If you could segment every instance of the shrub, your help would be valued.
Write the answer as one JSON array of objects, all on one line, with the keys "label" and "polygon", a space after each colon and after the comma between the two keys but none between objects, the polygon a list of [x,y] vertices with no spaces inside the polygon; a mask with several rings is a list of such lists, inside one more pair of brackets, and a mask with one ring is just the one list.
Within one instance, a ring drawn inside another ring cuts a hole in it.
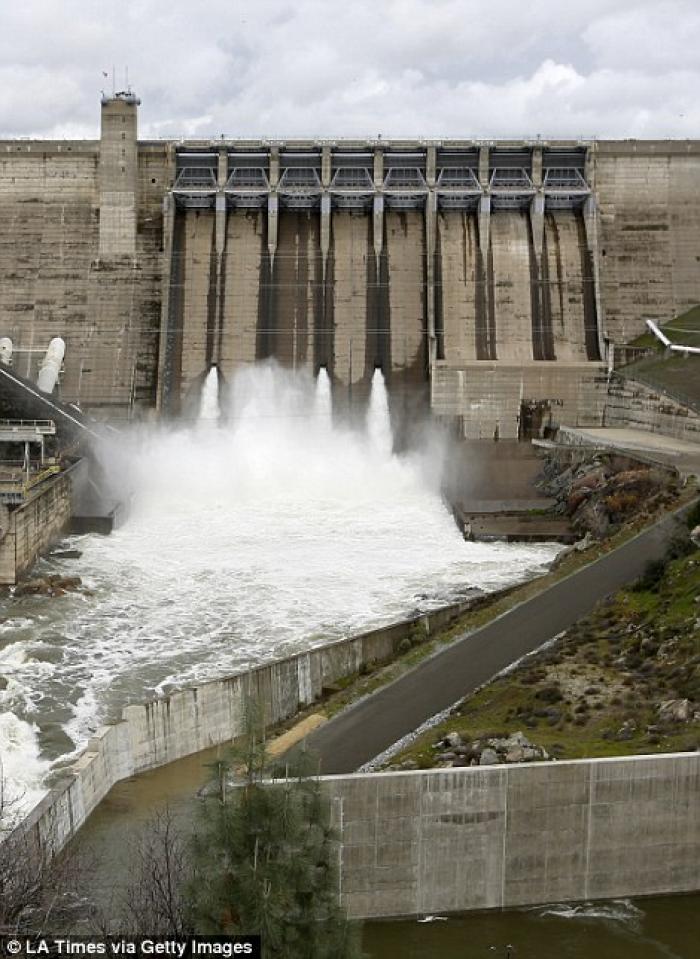
[{"label": "shrub", "polygon": [[665,559],[650,560],[646,565],[643,574],[634,584],[632,588],[634,592],[655,592],[657,591],[665,573],[667,564]]},{"label": "shrub", "polygon": [[561,701],[564,697],[562,692],[558,685],[554,684],[548,684],[539,689],[535,694],[535,698],[548,703],[553,703]]}]

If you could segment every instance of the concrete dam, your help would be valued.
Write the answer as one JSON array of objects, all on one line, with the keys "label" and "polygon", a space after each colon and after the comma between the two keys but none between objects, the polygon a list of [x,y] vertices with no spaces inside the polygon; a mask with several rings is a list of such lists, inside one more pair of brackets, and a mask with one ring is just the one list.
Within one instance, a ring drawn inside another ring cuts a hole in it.
[{"label": "concrete dam", "polygon": [[215,365],[225,386],[235,370],[271,356],[287,368],[329,371],[336,414],[352,403],[366,404],[373,371],[380,366],[387,381],[394,429],[424,409],[457,424],[463,437],[479,439],[528,437],[549,423],[600,426],[605,406],[606,365],[611,349],[643,332],[645,318],[665,321],[700,300],[700,202],[696,187],[700,173],[699,141],[382,141],[138,140],[136,95],[126,92],[103,98],[99,141],[3,141],[0,147],[0,334],[12,339],[15,370],[33,378],[39,353],[55,335],[67,343],[59,397],[105,420],[135,419],[190,410],[209,369]]}]

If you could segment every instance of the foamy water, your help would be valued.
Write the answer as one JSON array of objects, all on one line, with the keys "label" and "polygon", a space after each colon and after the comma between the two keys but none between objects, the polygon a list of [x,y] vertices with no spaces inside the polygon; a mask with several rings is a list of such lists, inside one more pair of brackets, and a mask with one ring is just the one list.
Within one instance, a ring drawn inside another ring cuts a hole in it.
[{"label": "foamy water", "polygon": [[465,543],[439,496],[439,449],[405,458],[392,456],[387,403],[381,374],[376,378],[365,431],[348,431],[332,427],[330,382],[324,370],[316,381],[267,366],[244,372],[231,386],[231,406],[218,426],[214,377],[206,380],[199,423],[190,429],[133,432],[106,452],[114,471],[121,471],[137,492],[129,522],[109,537],[73,537],[72,544],[83,551],[82,559],[42,561],[42,569],[79,573],[91,594],[9,599],[0,628],[0,748],[5,775],[29,801],[38,798],[49,763],[80,748],[99,723],[116,716],[124,704],[149,698],[172,688],[220,676],[458,599],[473,589],[492,590],[541,571],[556,554],[556,546]]}]

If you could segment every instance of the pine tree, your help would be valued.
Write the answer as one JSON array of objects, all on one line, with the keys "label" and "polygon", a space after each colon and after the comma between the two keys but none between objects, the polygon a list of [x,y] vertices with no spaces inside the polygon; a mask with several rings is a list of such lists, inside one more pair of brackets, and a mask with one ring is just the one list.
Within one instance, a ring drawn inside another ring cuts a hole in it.
[{"label": "pine tree", "polygon": [[[294,774],[273,786],[264,784],[267,769],[261,722],[256,709],[248,706],[243,741],[229,762],[216,765],[217,791],[205,804],[203,819],[193,842],[196,878],[191,891],[198,929],[213,934],[261,934],[264,956],[291,959],[350,959],[360,956],[358,925],[348,922],[338,903],[338,848],[330,817],[330,805],[318,779],[309,773],[309,758]],[[241,775],[242,782],[228,790],[225,785],[232,768]]]}]

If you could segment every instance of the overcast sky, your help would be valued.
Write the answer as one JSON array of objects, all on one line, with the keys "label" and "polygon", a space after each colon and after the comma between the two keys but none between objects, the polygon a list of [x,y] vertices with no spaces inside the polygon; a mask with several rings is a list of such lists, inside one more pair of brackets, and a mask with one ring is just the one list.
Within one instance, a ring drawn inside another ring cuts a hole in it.
[{"label": "overcast sky", "polygon": [[263,0],[0,0],[0,136],[97,137],[100,88],[111,90],[112,63],[116,65],[116,89],[123,88],[126,65],[133,88],[141,98],[140,136],[381,136],[460,137],[531,136],[696,137],[700,135],[700,5],[697,0],[568,0]]}]

